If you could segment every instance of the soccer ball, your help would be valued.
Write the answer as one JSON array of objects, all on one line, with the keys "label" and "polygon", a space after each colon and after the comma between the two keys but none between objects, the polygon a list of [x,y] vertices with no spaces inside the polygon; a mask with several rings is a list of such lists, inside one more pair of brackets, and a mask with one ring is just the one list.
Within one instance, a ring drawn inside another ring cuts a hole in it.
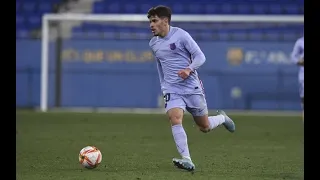
[{"label": "soccer ball", "polygon": [[102,155],[99,149],[93,146],[86,146],[80,151],[79,156],[79,161],[82,166],[88,169],[93,169],[97,167],[101,162],[102,158]]}]

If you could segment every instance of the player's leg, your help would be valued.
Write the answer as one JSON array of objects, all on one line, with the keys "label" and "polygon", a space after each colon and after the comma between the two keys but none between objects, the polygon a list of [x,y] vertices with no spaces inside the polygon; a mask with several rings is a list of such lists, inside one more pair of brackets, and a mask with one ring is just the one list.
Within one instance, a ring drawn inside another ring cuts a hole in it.
[{"label": "player's leg", "polygon": [[182,124],[184,111],[185,111],[185,104],[183,100],[180,95],[174,94],[167,94],[164,96],[165,100],[165,104],[166,112],[170,121],[173,137],[178,151],[182,158],[181,159],[175,158],[173,160],[174,165],[175,165],[179,168],[189,170],[189,171],[194,170],[195,167],[191,160],[187,140],[187,136]]},{"label": "player's leg", "polygon": [[304,80],[300,80],[299,83],[300,87],[299,92],[301,100],[302,112],[302,119],[304,123]]},{"label": "player's leg", "polygon": [[204,94],[193,94],[195,95],[191,95],[185,96],[186,107],[187,111],[191,113],[193,117],[195,122],[201,131],[206,133],[220,125],[224,125],[227,130],[231,132],[235,132],[235,125],[231,118],[226,115],[224,111],[220,110],[217,111],[218,115],[214,116],[208,116],[208,112],[206,100]]},{"label": "player's leg", "polygon": [[304,97],[301,98],[302,104],[302,119],[304,123]]},{"label": "player's leg", "polygon": [[196,111],[190,111],[190,112],[193,116],[195,122],[199,128],[202,132],[206,133],[221,125],[222,125],[230,132],[234,132],[235,130],[235,124],[231,118],[223,111],[222,110],[218,110],[217,113],[219,115],[211,116],[198,114]]}]

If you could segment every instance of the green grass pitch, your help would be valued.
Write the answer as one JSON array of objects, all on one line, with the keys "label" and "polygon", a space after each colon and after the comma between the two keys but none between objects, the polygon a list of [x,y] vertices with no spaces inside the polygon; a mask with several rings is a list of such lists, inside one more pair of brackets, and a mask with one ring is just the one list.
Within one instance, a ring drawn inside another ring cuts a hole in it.
[{"label": "green grass pitch", "polygon": [[[205,135],[196,128],[190,116],[186,116],[184,120],[184,126],[187,133],[189,146],[193,160],[196,166],[194,173],[186,172],[175,168],[171,161],[173,157],[179,157],[172,137],[170,125],[165,115],[106,114],[102,113],[41,113],[21,111],[17,111],[16,126],[17,131],[16,138],[16,172],[17,180],[173,180],[177,179],[184,180],[194,179],[199,180],[281,180],[285,179],[292,180],[302,180],[304,175],[303,160],[303,124],[300,117],[274,117],[252,116],[231,116],[236,124],[236,133],[230,133],[221,126]],[[102,163],[96,169],[88,170],[81,167],[78,161],[79,150],[88,145],[94,145],[102,151]]]}]

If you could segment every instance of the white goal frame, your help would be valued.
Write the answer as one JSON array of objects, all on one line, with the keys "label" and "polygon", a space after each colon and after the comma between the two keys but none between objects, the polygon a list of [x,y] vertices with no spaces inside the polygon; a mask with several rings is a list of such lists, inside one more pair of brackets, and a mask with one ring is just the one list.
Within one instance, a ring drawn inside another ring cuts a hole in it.
[{"label": "white goal frame", "polygon": [[[43,113],[48,111],[48,102],[49,60],[49,22],[52,21],[92,21],[117,21],[115,22],[123,21],[140,22],[147,21],[146,15],[142,14],[78,14],[67,13],[63,14],[46,14],[42,16],[42,26],[41,63],[41,78],[40,101],[40,109]],[[304,15],[186,15],[180,14],[182,15],[172,15],[172,20],[180,22],[281,22],[304,23]]]}]

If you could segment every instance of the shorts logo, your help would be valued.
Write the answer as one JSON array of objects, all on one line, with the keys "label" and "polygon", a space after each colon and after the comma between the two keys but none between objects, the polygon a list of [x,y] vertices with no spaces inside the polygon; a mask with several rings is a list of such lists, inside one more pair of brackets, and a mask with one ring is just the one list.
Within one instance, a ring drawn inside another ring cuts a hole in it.
[{"label": "shorts logo", "polygon": [[176,48],[176,47],[175,43],[171,43],[173,44],[170,44],[170,48],[171,50],[175,50]]}]

